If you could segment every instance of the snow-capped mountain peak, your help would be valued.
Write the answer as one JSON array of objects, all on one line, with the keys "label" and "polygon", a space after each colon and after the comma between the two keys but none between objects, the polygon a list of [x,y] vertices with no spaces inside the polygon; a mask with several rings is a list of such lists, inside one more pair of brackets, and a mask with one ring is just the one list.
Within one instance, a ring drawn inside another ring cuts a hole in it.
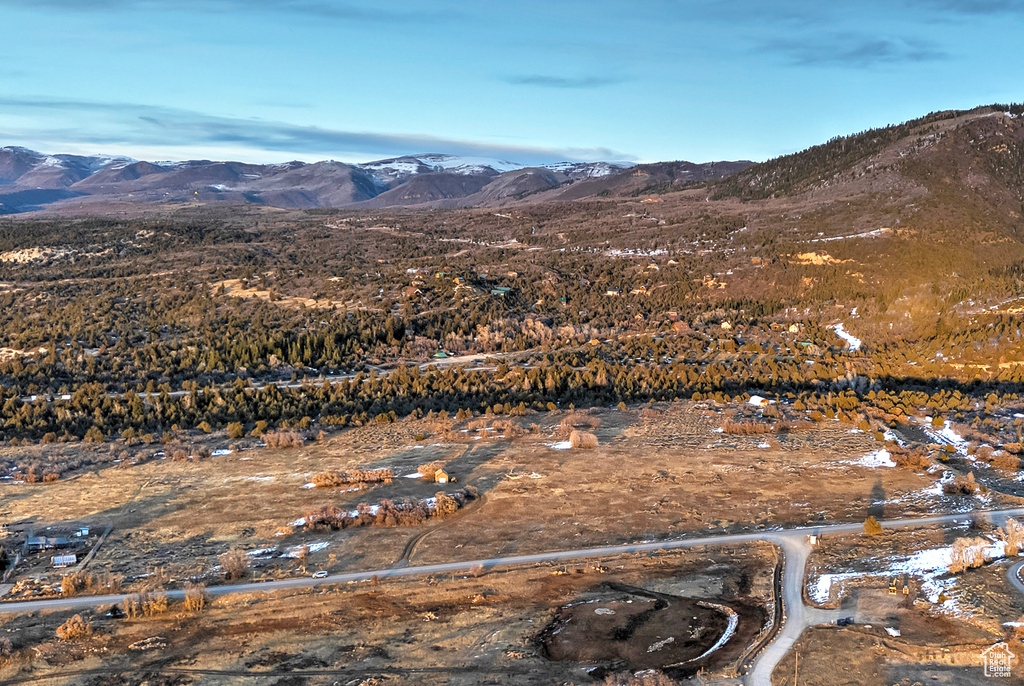
[{"label": "snow-capped mountain peak", "polygon": [[423,163],[439,171],[445,171],[450,173],[469,174],[475,174],[486,173],[490,170],[500,173],[523,168],[525,165],[513,162],[491,158],[431,153],[417,156]]},{"label": "snow-capped mountain peak", "polygon": [[633,165],[627,163],[605,162],[565,162],[531,165],[511,161],[485,157],[432,153],[426,153],[363,163],[355,165],[386,182],[401,182],[415,175],[429,173],[445,173],[472,176],[480,175],[493,176],[530,167],[548,169],[574,179],[591,178],[607,175]]}]

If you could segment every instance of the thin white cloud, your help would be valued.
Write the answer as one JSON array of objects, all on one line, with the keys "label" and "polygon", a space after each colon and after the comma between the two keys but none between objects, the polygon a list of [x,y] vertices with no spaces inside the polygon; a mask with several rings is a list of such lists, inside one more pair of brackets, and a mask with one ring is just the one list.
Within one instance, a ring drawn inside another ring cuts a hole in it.
[{"label": "thin white cloud", "polygon": [[[145,149],[230,149],[253,152],[284,153],[298,157],[314,155],[328,157],[347,155],[389,157],[407,154],[435,152],[507,159],[526,164],[568,160],[632,160],[633,156],[606,148],[556,148],[471,141],[425,135],[351,131],[283,122],[219,116],[181,109],[124,103],[107,103],[73,100],[0,96],[0,106],[4,115],[32,115],[48,121],[31,131],[0,128],[0,140],[7,144],[23,142],[19,140],[48,141],[51,145],[116,146],[118,150]],[[70,119],[89,122],[88,126],[65,126],[59,123]]]}]

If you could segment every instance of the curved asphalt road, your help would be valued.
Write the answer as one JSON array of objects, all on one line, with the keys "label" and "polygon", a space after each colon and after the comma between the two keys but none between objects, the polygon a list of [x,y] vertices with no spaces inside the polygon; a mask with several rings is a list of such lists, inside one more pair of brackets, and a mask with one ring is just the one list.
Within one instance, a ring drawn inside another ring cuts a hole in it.
[{"label": "curved asphalt road", "polygon": [[1021,575],[1022,568],[1024,568],[1024,561],[1020,561],[1011,566],[1008,571],[1008,580],[1014,588],[1022,594],[1024,594],[1024,580]]},{"label": "curved asphalt road", "polygon": [[[206,592],[211,596],[239,593],[266,592],[385,578],[460,572],[468,572],[474,568],[545,563],[714,545],[729,545],[761,541],[773,543],[781,547],[784,554],[783,602],[785,617],[782,628],[774,640],[759,655],[745,681],[748,686],[771,686],[771,673],[806,627],[831,621],[838,613],[806,606],[803,601],[805,563],[810,552],[805,536],[812,533],[820,535],[854,533],[863,530],[862,523],[847,523],[785,529],[738,534],[723,534],[677,540],[619,545],[428,565],[336,574],[319,579],[308,577],[257,583],[249,583],[209,587]],[[7,602],[0,602],[0,613],[11,613],[75,609],[108,606],[123,602],[129,594],[108,595]],[[1024,515],[1024,507],[1006,510],[984,511],[882,521],[883,528],[909,528],[969,521],[972,516],[986,515],[996,524],[1007,517]],[[170,598],[184,598],[184,590],[166,591]],[[1016,574],[1019,564],[1014,566],[1015,585],[1024,592],[1024,585]]]}]

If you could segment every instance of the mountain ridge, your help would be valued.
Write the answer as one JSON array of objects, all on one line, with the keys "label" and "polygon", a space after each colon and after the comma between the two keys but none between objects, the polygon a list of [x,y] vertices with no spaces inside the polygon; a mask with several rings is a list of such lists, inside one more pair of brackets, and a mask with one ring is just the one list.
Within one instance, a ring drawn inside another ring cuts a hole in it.
[{"label": "mountain ridge", "polygon": [[[110,156],[49,155],[17,146],[0,147],[0,213],[9,214],[48,209],[62,209],[73,203],[127,202],[137,204],[199,202],[222,204],[253,204],[290,209],[361,207],[456,207],[502,205],[536,194],[547,194],[544,199],[556,199],[559,190],[580,183],[596,192],[628,182],[623,173],[646,166],[623,162],[560,162],[534,166],[490,158],[432,153],[402,156],[361,163],[348,163],[329,160],[308,163],[296,161],[277,164],[259,164],[217,160],[149,161]],[[698,181],[713,177],[700,169],[713,168],[681,162]],[[749,162],[727,163],[745,168]]]}]

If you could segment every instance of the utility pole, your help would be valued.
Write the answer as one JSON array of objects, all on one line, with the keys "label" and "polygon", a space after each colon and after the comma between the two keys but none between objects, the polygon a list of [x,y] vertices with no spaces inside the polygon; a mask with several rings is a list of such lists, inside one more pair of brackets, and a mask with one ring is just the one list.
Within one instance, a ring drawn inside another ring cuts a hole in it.
[{"label": "utility pole", "polygon": [[798,686],[798,675],[799,653],[795,651],[795,663],[794,682],[794,686]]}]

